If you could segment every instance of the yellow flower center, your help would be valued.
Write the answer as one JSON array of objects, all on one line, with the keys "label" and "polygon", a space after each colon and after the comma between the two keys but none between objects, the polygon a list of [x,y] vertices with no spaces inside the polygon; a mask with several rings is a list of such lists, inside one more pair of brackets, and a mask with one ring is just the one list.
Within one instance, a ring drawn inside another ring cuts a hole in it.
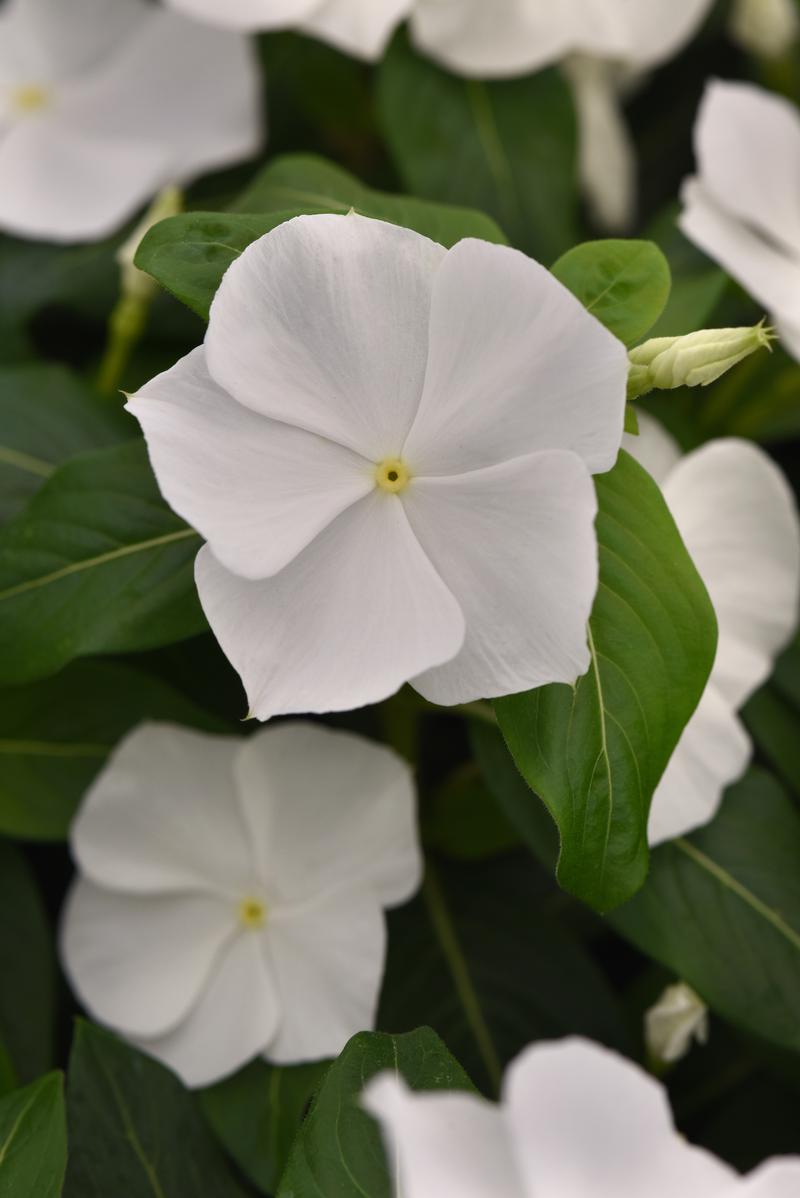
[{"label": "yellow flower center", "polygon": [[397,458],[387,458],[376,465],[375,477],[377,486],[389,493],[396,494],[403,491],[410,481],[411,473],[405,462]]},{"label": "yellow flower center", "polygon": [[48,88],[35,84],[26,84],[12,89],[11,96],[11,105],[18,113],[30,113],[38,111],[48,106],[51,100],[51,94]]},{"label": "yellow flower center", "polygon": [[238,905],[238,917],[240,922],[245,928],[254,930],[263,927],[267,918],[267,908],[261,900],[253,896],[246,896]]}]

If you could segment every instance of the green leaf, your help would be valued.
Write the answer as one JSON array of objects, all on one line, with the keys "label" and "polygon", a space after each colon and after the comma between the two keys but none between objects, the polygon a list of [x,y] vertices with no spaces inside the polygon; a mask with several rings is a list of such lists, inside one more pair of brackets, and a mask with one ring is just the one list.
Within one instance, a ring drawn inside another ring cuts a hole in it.
[{"label": "green leaf", "polygon": [[800,815],[773,778],[761,771],[753,771],[727,792],[720,813],[711,825],[687,838],[680,838],[653,851],[650,876],[640,895],[609,917],[614,928],[693,987],[715,1011],[741,1027],[777,1045],[800,1052],[797,998],[800,988]]},{"label": "green leaf", "polygon": [[193,561],[201,539],[165,506],[159,495],[141,440],[76,458],[57,470],[16,520],[0,532],[0,685],[23,683],[55,672],[76,657],[101,652],[123,652],[158,646],[193,635],[205,627],[193,581]]},{"label": "green leaf", "polygon": [[528,77],[491,83],[454,77],[414,51],[402,33],[394,41],[381,66],[379,76],[379,113],[383,129],[404,184],[412,193],[431,200],[465,204],[491,215],[509,236],[513,244],[545,262],[550,262],[577,240],[577,139],[574,109],[568,87],[557,69],[542,71]]},{"label": "green leaf", "polygon": [[79,1020],[70,1058],[67,1095],[70,1152],[64,1198],[186,1198],[245,1198],[246,1192],[235,1180],[195,1104],[194,1098],[168,1070],[103,1030]]},{"label": "green leaf", "polygon": [[62,1074],[52,1073],[22,1089],[0,1097],[0,1194],[13,1198],[57,1198],[61,1195],[67,1157],[67,1147]]},{"label": "green leaf", "polygon": [[117,401],[102,399],[73,374],[61,366],[38,364],[0,370],[0,525],[18,513],[59,464],[85,451],[104,447],[134,437],[137,428]]},{"label": "green leaf", "polygon": [[24,686],[0,689],[0,835],[43,840],[64,838],[78,803],[120,737],[144,720],[165,720],[210,731],[225,731],[224,725],[194,705],[166,683],[122,664],[103,662],[76,662],[54,677]]},{"label": "green leaf", "polygon": [[668,263],[662,252],[653,242],[611,239],[584,243],[568,251],[552,266],[552,273],[613,333],[628,346],[636,344],[654,325],[663,311],[670,295],[671,277]]},{"label": "green leaf", "polygon": [[479,860],[508,850],[520,844],[518,835],[488,791],[476,764],[468,761],[451,775],[443,785],[431,795],[423,811],[424,822],[423,833],[425,844],[449,857],[462,860]]},{"label": "green leaf", "polygon": [[388,1069],[399,1076],[414,1090],[472,1090],[470,1080],[431,1029],[423,1028],[402,1036],[363,1032],[352,1039],[329,1070],[296,1141],[278,1191],[278,1198],[352,1198],[392,1198],[394,1193],[377,1124],[359,1107],[359,1099],[369,1078]]},{"label": "green leaf", "polygon": [[750,699],[742,713],[743,720],[760,751],[796,795],[800,796],[800,644],[795,643],[786,650],[778,661],[769,682]]},{"label": "green leaf", "polygon": [[18,848],[0,839],[0,1018],[0,1039],[16,1075],[22,1083],[33,1080],[52,1065],[56,974],[54,949],[48,918],[32,872],[25,857]]},{"label": "green leaf", "polygon": [[187,213],[162,222],[149,231],[137,251],[136,263],[170,292],[205,319],[224,272],[249,244],[288,220],[302,214],[327,213],[347,214],[350,210],[416,230],[448,247],[466,236],[501,242],[505,237],[489,218],[475,212],[372,191],[342,169],[313,156],[293,155],[278,159],[261,172],[229,213]]},{"label": "green leaf", "polygon": [[378,1026],[403,1031],[427,1019],[482,1090],[497,1095],[504,1066],[532,1040],[580,1033],[624,1050],[627,1039],[616,1002],[605,980],[584,949],[548,911],[554,892],[551,878],[535,868],[527,852],[522,851],[467,864],[429,862],[422,892],[413,902],[389,915],[389,949]]},{"label": "green leaf", "polygon": [[291,1148],[310,1103],[329,1067],[329,1061],[285,1067],[270,1065],[263,1061],[254,1061],[239,1073],[200,1093],[200,1102],[205,1115],[225,1148],[249,1179],[265,1193],[273,1193],[288,1160]]},{"label": "green leaf", "polygon": [[590,669],[573,687],[558,684],[496,701],[495,710],[513,757],[529,785],[541,796],[558,825],[562,839],[557,878],[563,887],[602,912],[629,899],[643,884],[648,868],[647,821],[652,795],[687,722],[702,695],[716,652],[716,621],[708,595],[685,548],[660,491],[648,474],[623,450],[613,471],[596,479],[600,510],[597,521],[600,556],[600,584],[589,626]]},{"label": "green leaf", "polygon": [[652,336],[676,336],[688,334],[708,325],[729,283],[726,274],[681,233],[677,225],[678,207],[672,203],[648,229],[649,235],[661,248],[669,263],[672,279],[672,287],[666,307],[651,332]]}]

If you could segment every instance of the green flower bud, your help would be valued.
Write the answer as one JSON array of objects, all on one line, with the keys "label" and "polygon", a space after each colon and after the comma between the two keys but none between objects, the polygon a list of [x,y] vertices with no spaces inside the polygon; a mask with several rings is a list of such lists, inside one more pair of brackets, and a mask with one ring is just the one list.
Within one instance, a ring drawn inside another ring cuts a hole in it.
[{"label": "green flower bud", "polygon": [[708,386],[738,363],[761,348],[769,348],[776,335],[762,322],[751,327],[703,330],[680,337],[667,337],[651,339],[630,351],[629,358],[631,365],[628,388],[628,399],[636,399],[653,389],[669,390],[684,386]]},{"label": "green flower bud", "polygon": [[121,269],[121,288],[123,296],[147,302],[158,292],[158,286],[151,277],[137,268],[134,264],[135,255],[142,240],[151,227],[160,221],[181,212],[183,205],[183,193],[178,187],[170,186],[161,191],[155,198],[129,237],[117,251],[117,261]]},{"label": "green flower bud", "polygon": [[800,33],[800,14],[793,0],[735,0],[730,26],[731,35],[743,48],[759,57],[776,59],[786,56]]}]

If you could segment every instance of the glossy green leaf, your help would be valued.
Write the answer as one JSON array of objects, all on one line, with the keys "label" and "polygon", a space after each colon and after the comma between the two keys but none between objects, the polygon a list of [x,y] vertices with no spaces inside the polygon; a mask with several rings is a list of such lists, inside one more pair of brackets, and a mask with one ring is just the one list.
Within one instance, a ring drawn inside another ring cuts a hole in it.
[{"label": "glossy green leaf", "polygon": [[76,458],[57,470],[16,520],[0,532],[0,684],[18,684],[54,673],[76,657],[102,652],[122,652],[165,644],[195,634],[205,626],[193,583],[193,562],[201,539],[165,506],[158,492],[141,440]]},{"label": "glossy green leaf", "polygon": [[120,737],[143,720],[164,720],[212,731],[225,731],[221,722],[208,715],[167,684],[126,665],[106,662],[76,662],[54,677],[20,687],[0,689],[0,834],[28,839],[47,840],[66,837],[76,806]]},{"label": "glossy green leaf", "polygon": [[545,802],[559,828],[562,842],[557,875],[562,886],[602,912],[628,900],[643,884],[648,868],[647,819],[654,789],[704,689],[716,651],[716,621],[708,595],[683,544],[660,491],[648,474],[623,450],[613,471],[596,478],[599,503],[597,526],[600,554],[600,584],[589,627],[590,670],[573,687],[556,684],[495,702],[501,728],[522,775]]},{"label": "glossy green leaf", "polygon": [[493,241],[504,241],[502,233],[490,219],[476,212],[373,191],[339,168],[313,156],[294,155],[278,159],[259,175],[230,212],[181,214],[157,225],[146,236],[138,249],[136,263],[205,320],[224,272],[248,245],[282,223],[301,214],[329,213],[346,214],[352,209],[361,214],[408,227],[448,246],[465,237],[479,237]]},{"label": "glossy green leaf", "polygon": [[661,250],[652,242],[612,239],[583,243],[568,251],[552,266],[552,272],[584,305],[599,320],[626,345],[631,346],[641,340],[657,321],[664,309],[670,294],[671,280],[669,265]]},{"label": "glossy green leaf", "polygon": [[287,1163],[291,1148],[312,1100],[328,1070],[329,1062],[310,1063],[287,1067],[277,1066],[259,1060],[251,1063],[235,1075],[201,1092],[200,1101],[205,1115],[223,1145],[245,1174],[262,1192],[272,1194]]},{"label": "glossy green leaf", "polygon": [[67,1146],[62,1074],[52,1073],[24,1088],[0,1097],[0,1194],[9,1198],[57,1198],[61,1195],[67,1157]]},{"label": "glossy green leaf", "polygon": [[548,911],[553,895],[558,895],[549,876],[538,870],[526,852],[518,851],[467,864],[429,862],[425,882],[418,899],[389,915],[389,950],[378,1026],[407,1031],[426,1019],[484,1092],[497,1094],[505,1065],[532,1040],[580,1033],[624,1050],[627,1040],[617,1005],[607,983],[582,946]]},{"label": "glossy green leaf", "polygon": [[83,452],[108,446],[136,435],[136,425],[122,409],[121,399],[101,398],[71,372],[60,366],[37,364],[0,369],[0,525],[14,517],[60,464]]},{"label": "glossy green leaf", "polygon": [[0,1040],[20,1083],[32,1080],[52,1066],[56,970],[51,928],[34,875],[23,852],[0,839],[0,1018]]},{"label": "glossy green leaf", "polygon": [[381,124],[406,189],[426,199],[465,204],[492,215],[515,245],[548,264],[578,239],[578,211],[575,116],[569,89],[558,70],[546,70],[524,78],[492,82],[463,79],[447,73],[412,49],[403,33],[395,39],[380,68],[378,100]]},{"label": "glossy green leaf", "polygon": [[99,1028],[79,1020],[70,1057],[67,1094],[70,1152],[64,1196],[70,1198],[194,1198],[245,1198],[247,1192],[235,1179],[196,1105],[195,1099],[168,1070]]},{"label": "glossy green leaf", "polygon": [[414,1090],[471,1090],[470,1080],[433,1031],[424,1027],[402,1036],[363,1032],[352,1039],[329,1070],[296,1141],[278,1191],[278,1198],[321,1198],[395,1198],[377,1125],[359,1106],[359,1098],[368,1079],[387,1069],[399,1075]]},{"label": "glossy green leaf", "polygon": [[680,838],[653,851],[649,881],[637,897],[609,917],[613,927],[694,987],[714,1010],[741,1027],[777,1045],[800,1052],[800,1024],[797,1001],[800,978],[800,815],[773,778],[761,771],[754,771],[727,792],[720,813],[712,824],[687,838]]}]

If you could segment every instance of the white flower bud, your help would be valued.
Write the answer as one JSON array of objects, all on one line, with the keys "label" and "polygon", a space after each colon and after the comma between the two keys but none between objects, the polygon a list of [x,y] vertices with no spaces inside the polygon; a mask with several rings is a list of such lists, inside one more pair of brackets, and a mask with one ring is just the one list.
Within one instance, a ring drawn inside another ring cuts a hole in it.
[{"label": "white flower bud", "polygon": [[686,386],[707,386],[751,354],[762,348],[769,348],[775,334],[762,322],[750,327],[703,330],[680,337],[665,337],[652,339],[630,351],[629,358],[631,365],[628,394],[629,399],[638,398],[654,388],[666,390]]},{"label": "white flower bud", "polygon": [[800,33],[800,13],[794,0],[735,0],[730,25],[731,35],[743,48],[760,57],[769,58],[780,58],[787,54]]},{"label": "white flower bud", "polygon": [[183,205],[183,193],[178,187],[170,186],[161,191],[155,198],[129,237],[119,248],[116,257],[121,269],[122,280],[121,285],[123,295],[133,299],[148,301],[158,291],[158,286],[151,277],[137,268],[134,264],[135,255],[142,240],[151,227],[162,220],[181,212]]},{"label": "white flower bud", "polygon": [[668,1064],[676,1062],[687,1054],[693,1041],[703,1044],[708,1040],[708,1009],[700,997],[685,983],[681,982],[667,987],[658,1002],[645,1013],[645,1038],[649,1054],[657,1063]]}]

